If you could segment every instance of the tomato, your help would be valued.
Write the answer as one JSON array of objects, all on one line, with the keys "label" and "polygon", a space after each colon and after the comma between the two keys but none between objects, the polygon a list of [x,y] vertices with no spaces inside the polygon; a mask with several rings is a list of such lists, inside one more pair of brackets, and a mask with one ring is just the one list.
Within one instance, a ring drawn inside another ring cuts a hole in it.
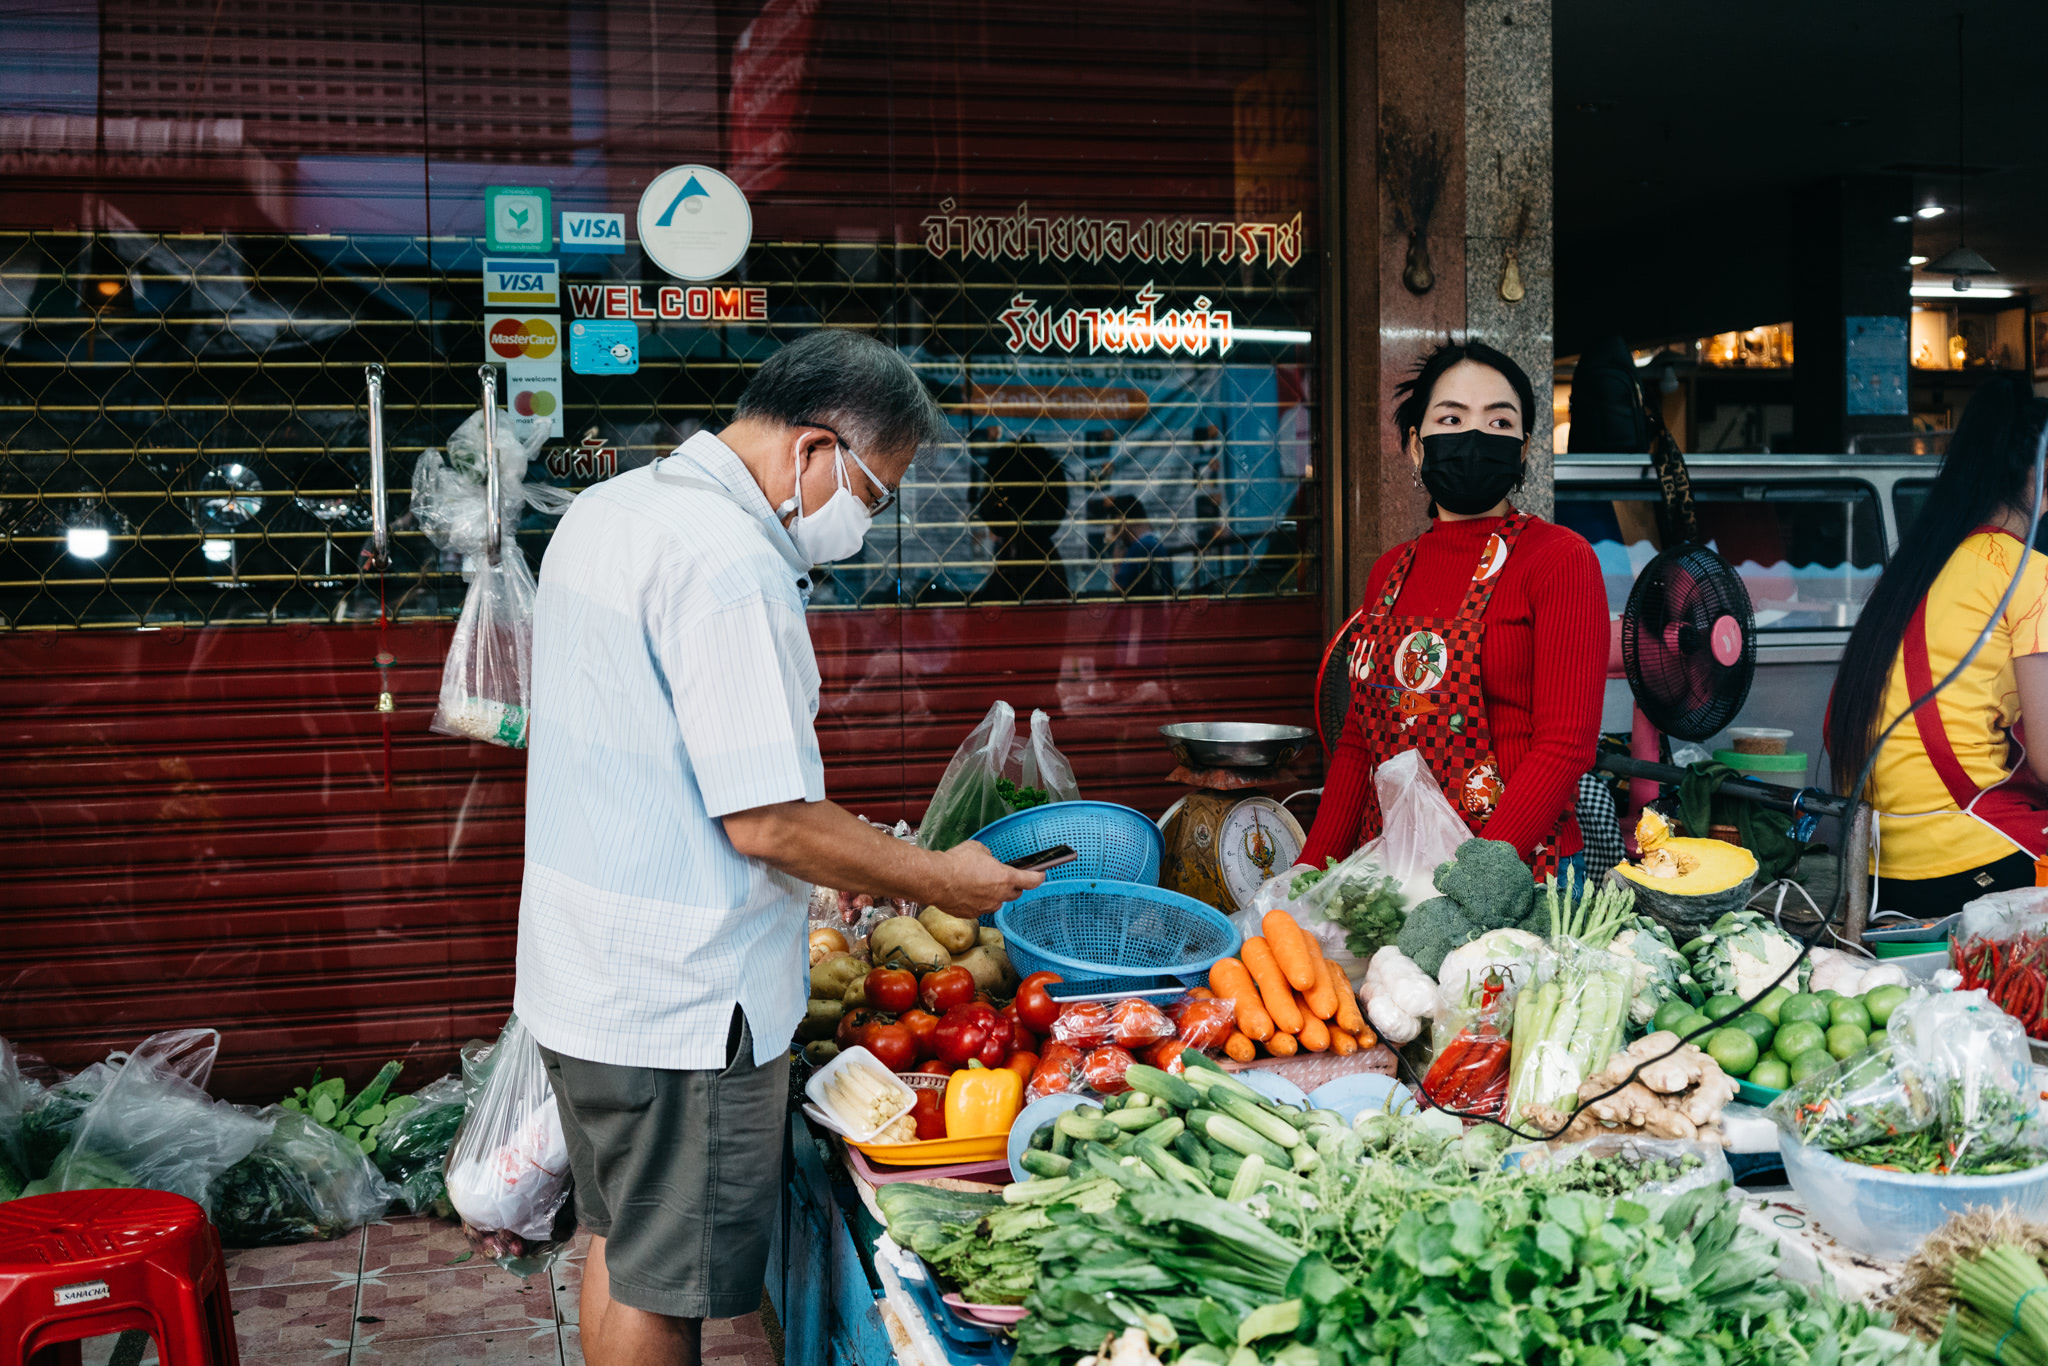
[{"label": "tomato", "polygon": [[925,1009],[942,1017],[952,1008],[974,1001],[977,983],[968,968],[955,965],[927,974],[920,984],[920,998]]},{"label": "tomato", "polygon": [[[963,1067],[970,1061],[980,1057],[997,1025],[997,1017],[993,1008],[983,1003],[970,1001],[953,1007],[940,1018],[934,1039],[937,1057],[956,1068]],[[1007,1048],[1007,1029],[1003,1044]]]},{"label": "tomato", "polygon": [[1010,1022],[1012,1034],[1012,1047],[1017,1050],[1033,1052],[1037,1051],[1038,1044],[1033,1032],[1024,1024],[1014,1002],[998,1010],[999,1017]]},{"label": "tomato", "polygon": [[917,1088],[917,1100],[911,1113],[916,1125],[916,1134],[918,1141],[931,1141],[943,1139],[947,1136],[944,1113],[943,1093],[934,1089]]},{"label": "tomato", "polygon": [[949,1077],[955,1069],[951,1065],[934,1058],[923,1062],[916,1070],[922,1074]]},{"label": "tomato", "polygon": [[918,1001],[918,983],[914,974],[904,968],[876,968],[868,973],[865,982],[866,1003],[878,1009],[898,1013],[910,1010]]},{"label": "tomato", "polygon": [[1062,982],[1063,978],[1058,974],[1050,972],[1035,972],[1025,977],[1020,985],[1014,1002],[1019,1020],[1034,1034],[1042,1036],[1048,1032],[1059,1015],[1060,1006],[1046,990],[1048,984]]},{"label": "tomato", "polygon": [[1010,1019],[997,1014],[989,1023],[987,1035],[975,1056],[985,1068],[1000,1069],[1013,1051],[1013,1032]]},{"label": "tomato", "polygon": [[1109,1042],[1114,1032],[1110,1008],[1099,1002],[1075,1002],[1062,1007],[1052,1029],[1053,1037],[1082,1049],[1092,1048]]},{"label": "tomato", "polygon": [[1011,1054],[1004,1064],[1006,1068],[1016,1072],[1028,1081],[1038,1067],[1039,1057],[1035,1052],[1020,1050]]},{"label": "tomato", "polygon": [[1175,1035],[1175,1024],[1156,1006],[1140,997],[1119,1001],[1110,1012],[1112,1042],[1125,1049],[1138,1049]]},{"label": "tomato", "polygon": [[880,1018],[879,1013],[873,1010],[864,1008],[847,1010],[842,1016],[835,1032],[835,1040],[842,1050],[860,1044],[862,1031]]},{"label": "tomato", "polygon": [[866,1026],[860,1033],[859,1042],[893,1072],[907,1071],[916,1064],[917,1044],[911,1031],[899,1023],[885,1023],[877,1021]]},{"label": "tomato", "polygon": [[1144,1060],[1151,1066],[1172,1074],[1183,1074],[1187,1068],[1178,1055],[1190,1045],[1180,1040],[1165,1040],[1156,1044],[1146,1052]]},{"label": "tomato", "polygon": [[1090,1088],[1105,1096],[1120,1094],[1130,1089],[1124,1077],[1125,1071],[1137,1061],[1127,1050],[1116,1046],[1104,1046],[1093,1050],[1086,1055],[1081,1065],[1083,1077]]},{"label": "tomato", "polygon": [[1082,1054],[1071,1046],[1057,1040],[1050,1040],[1047,1044],[1026,1086],[1026,1102],[1049,1095],[1081,1090]]},{"label": "tomato", "polygon": [[934,1037],[939,1017],[921,1009],[909,1009],[899,1016],[898,1023],[909,1029],[917,1045],[917,1056],[921,1060],[935,1056]]}]

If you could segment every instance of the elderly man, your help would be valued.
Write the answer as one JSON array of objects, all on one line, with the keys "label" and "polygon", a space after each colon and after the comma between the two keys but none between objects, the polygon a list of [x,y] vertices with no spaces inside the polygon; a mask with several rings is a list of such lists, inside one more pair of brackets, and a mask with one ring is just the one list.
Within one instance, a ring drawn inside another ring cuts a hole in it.
[{"label": "elderly man", "polygon": [[581,1337],[590,1366],[697,1362],[701,1319],[745,1314],[758,1306],[779,1192],[789,1044],[808,998],[805,907],[811,882],[915,899],[970,916],[990,911],[1042,880],[999,863],[978,843],[932,854],[873,829],[827,799],[815,724],[820,681],[804,619],[813,566],[852,556],[920,449],[945,435],[943,415],[902,357],[865,334],[823,329],[781,350],[760,368],[723,432],[696,434],[667,457],[584,492],[562,520],[544,561],[535,616],[532,745],[515,1008],[541,1046],[567,1136],[581,1224],[593,1234],[581,1295]]}]

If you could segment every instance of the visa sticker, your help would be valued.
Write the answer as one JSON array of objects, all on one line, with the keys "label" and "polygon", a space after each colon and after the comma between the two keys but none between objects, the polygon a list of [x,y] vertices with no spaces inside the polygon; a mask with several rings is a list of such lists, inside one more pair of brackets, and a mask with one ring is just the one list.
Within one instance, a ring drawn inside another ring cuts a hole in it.
[{"label": "visa sticker", "polygon": [[572,372],[583,375],[629,375],[637,372],[639,361],[639,332],[636,324],[626,320],[578,320],[570,325],[570,361]]},{"label": "visa sticker", "polygon": [[487,309],[510,307],[537,307],[552,310],[559,306],[559,276],[556,260],[496,259],[486,258],[483,263],[484,303]]},{"label": "visa sticker", "polygon": [[609,253],[623,253],[625,249],[623,213],[582,212],[565,210],[561,214],[561,248],[566,251]]}]

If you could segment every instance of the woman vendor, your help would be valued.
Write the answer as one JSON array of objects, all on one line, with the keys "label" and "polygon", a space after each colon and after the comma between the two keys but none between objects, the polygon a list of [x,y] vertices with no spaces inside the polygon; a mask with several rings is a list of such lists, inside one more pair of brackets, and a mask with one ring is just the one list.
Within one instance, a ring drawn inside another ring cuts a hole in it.
[{"label": "woman vendor", "polygon": [[[1924,507],[1863,607],[1843,656],[1825,730],[1835,784],[1846,792],[1863,770],[1880,733],[1964,659],[1989,621],[1993,628],[1962,673],[1891,732],[1878,753],[1864,795],[1876,813],[1872,862],[1879,879],[1875,906],[1924,918],[1945,915],[1988,892],[2035,885],[2035,862],[2048,848],[2048,745],[2027,749],[2022,718],[2048,715],[2048,622],[2043,621],[2048,557],[2025,547],[2032,501],[2028,487],[2048,408],[2018,377],[2000,376],[1983,383],[1962,415]],[[2020,578],[2001,614],[1999,608],[2018,570]]]},{"label": "woman vendor", "polygon": [[1594,553],[1583,537],[1513,507],[1508,496],[1523,480],[1535,397],[1529,379],[1509,356],[1475,342],[1441,345],[1397,391],[1396,425],[1420,486],[1432,495],[1431,524],[1423,534],[1382,554],[1370,571],[1351,660],[1353,703],[1334,753],[1302,863],[1319,868],[1381,834],[1382,819],[1372,777],[1379,765],[1404,749],[1418,750],[1448,799],[1476,834],[1510,843],[1539,876],[1580,855],[1581,839],[1572,810],[1578,781],[1595,760],[1610,632],[1604,585]]}]

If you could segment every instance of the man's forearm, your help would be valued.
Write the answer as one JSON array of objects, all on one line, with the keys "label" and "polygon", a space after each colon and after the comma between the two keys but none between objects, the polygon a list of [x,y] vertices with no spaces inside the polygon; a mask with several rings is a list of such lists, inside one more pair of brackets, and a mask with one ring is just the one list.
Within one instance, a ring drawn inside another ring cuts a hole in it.
[{"label": "man's forearm", "polygon": [[802,880],[829,887],[906,899],[923,904],[945,900],[948,892],[945,863],[929,852],[864,823],[834,802],[793,801],[725,816],[724,825],[737,851]]}]

